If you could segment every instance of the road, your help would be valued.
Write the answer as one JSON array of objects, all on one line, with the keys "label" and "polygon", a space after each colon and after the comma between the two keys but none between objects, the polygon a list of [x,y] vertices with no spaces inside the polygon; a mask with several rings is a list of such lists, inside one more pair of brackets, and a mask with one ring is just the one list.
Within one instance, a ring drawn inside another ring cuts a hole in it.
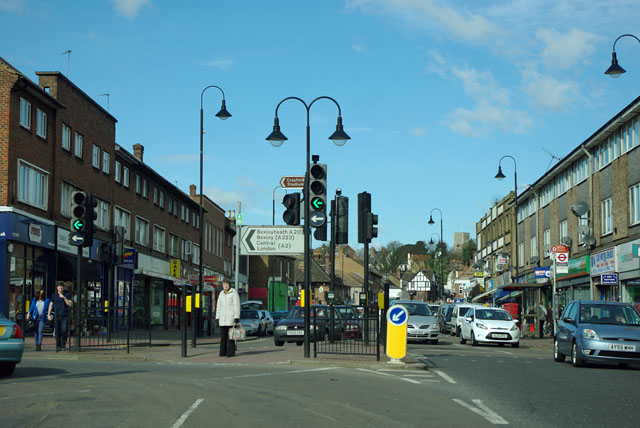
[{"label": "road", "polygon": [[[408,352],[425,362],[411,369],[397,370],[382,365],[355,367],[329,366],[303,362],[295,364],[244,364],[235,359],[221,359],[219,363],[155,362],[46,359],[29,358],[20,363],[13,377],[0,380],[0,424],[3,428],[38,426],[57,427],[202,427],[207,426],[242,427],[343,427],[485,427],[499,425],[519,427],[636,427],[640,411],[635,403],[640,370],[603,366],[575,369],[569,363],[555,364],[547,350],[522,347],[518,349],[462,345],[454,338],[446,338],[437,345],[410,344]],[[263,352],[274,347],[272,337],[242,344],[242,352]]]}]

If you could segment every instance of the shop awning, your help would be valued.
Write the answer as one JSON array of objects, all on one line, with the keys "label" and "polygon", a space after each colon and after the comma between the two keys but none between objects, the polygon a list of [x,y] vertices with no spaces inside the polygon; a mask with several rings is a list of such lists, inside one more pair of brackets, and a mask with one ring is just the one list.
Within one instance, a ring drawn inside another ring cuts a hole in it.
[{"label": "shop awning", "polygon": [[514,283],[506,284],[498,286],[498,290],[512,291],[528,289],[539,288],[546,287],[550,282],[546,282],[544,283]]},{"label": "shop awning", "polygon": [[502,302],[506,300],[510,300],[510,299],[518,297],[523,292],[521,291],[514,291],[496,299],[496,301]]},{"label": "shop awning", "polygon": [[[77,258],[58,253],[57,272],[57,276],[56,280],[65,281],[74,281],[77,277]],[[86,260],[82,260],[83,272],[83,281],[99,282],[103,280],[99,269],[96,263]]]},{"label": "shop awning", "polygon": [[488,297],[489,297],[497,291],[497,289],[495,288],[480,294],[476,296],[472,299],[472,302],[477,302],[486,300],[484,299]]}]

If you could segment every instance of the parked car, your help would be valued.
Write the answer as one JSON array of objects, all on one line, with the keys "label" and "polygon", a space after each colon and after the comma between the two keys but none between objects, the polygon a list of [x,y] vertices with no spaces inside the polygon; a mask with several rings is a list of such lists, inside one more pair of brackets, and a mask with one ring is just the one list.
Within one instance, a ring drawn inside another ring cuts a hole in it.
[{"label": "parked car", "polygon": [[263,304],[263,302],[259,300],[251,300],[247,301],[241,302],[241,309],[252,309],[257,310],[261,308]]},{"label": "parked car", "polygon": [[245,330],[247,335],[254,335],[259,336],[263,335],[266,330],[263,320],[261,320],[259,312],[257,310],[249,309],[245,309],[240,311],[240,323]]},{"label": "parked car", "polygon": [[587,301],[577,300],[569,303],[559,319],[554,337],[554,361],[563,362],[566,356],[570,356],[571,362],[575,367],[582,366],[588,362],[613,362],[623,365],[640,363],[640,315],[632,304],[603,301]]},{"label": "parked car", "polygon": [[409,316],[407,327],[407,340],[412,341],[429,341],[434,344],[437,344],[439,339],[439,326],[436,318],[429,307],[426,302],[415,300],[395,300],[390,302],[390,306],[398,304],[403,306],[407,309]]},{"label": "parked car", "polygon": [[440,308],[439,315],[438,319],[440,332],[444,334],[450,333],[452,329],[452,325],[451,320],[454,307],[453,305],[449,305]]},{"label": "parked car", "polygon": [[260,319],[264,328],[260,330],[260,333],[263,333],[263,335],[272,334],[274,333],[274,320],[270,312],[266,310],[258,310],[259,316],[260,314]]},{"label": "parked car", "polygon": [[498,308],[484,307],[473,306],[469,308],[463,318],[461,323],[460,336],[460,343],[464,344],[468,339],[474,347],[480,343],[496,343],[500,345],[509,344],[515,348],[519,347],[520,339],[521,335],[517,320],[514,320],[506,310]]},{"label": "parked car", "polygon": [[[286,317],[279,322],[275,329],[274,336],[274,342],[276,346],[283,346],[285,342],[295,343],[300,347],[304,342],[304,309],[300,306],[295,306],[289,312]],[[323,340],[328,336],[331,326],[331,320],[328,305],[311,305],[310,312],[310,341]],[[335,338],[339,338],[343,334],[344,322],[338,311],[334,307],[333,320],[333,330]],[[316,319],[314,314],[318,314]]]},{"label": "parked car", "polygon": [[336,310],[340,313],[341,316],[344,321],[344,329],[345,337],[351,339],[361,338],[362,336],[363,325],[362,314],[358,314],[356,307],[351,305],[335,305]]},{"label": "parked car", "polygon": [[274,327],[277,326],[278,323],[281,319],[285,318],[288,312],[289,311],[274,311],[270,313],[272,314],[271,315],[274,320]]},{"label": "parked car", "polygon": [[451,318],[451,335],[456,336],[460,336],[460,331],[462,320],[469,309],[474,306],[480,306],[482,305],[467,304],[461,303],[463,304],[456,304],[454,307]]},{"label": "parked car", "polygon": [[24,349],[24,340],[22,330],[18,324],[10,320],[0,313],[0,377],[10,376],[14,371],[17,364],[21,362]]}]

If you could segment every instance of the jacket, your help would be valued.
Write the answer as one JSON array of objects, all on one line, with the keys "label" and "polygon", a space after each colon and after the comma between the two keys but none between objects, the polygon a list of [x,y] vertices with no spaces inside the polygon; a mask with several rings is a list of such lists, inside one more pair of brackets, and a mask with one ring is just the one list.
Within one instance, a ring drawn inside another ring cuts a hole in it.
[{"label": "jacket", "polygon": [[230,288],[228,293],[223,292],[219,293],[216,308],[216,319],[218,322],[219,326],[231,326],[234,324],[234,320],[240,318],[240,302],[238,294],[236,290],[232,288]]},{"label": "jacket", "polygon": [[44,304],[42,312],[38,314],[37,311],[37,299],[35,298],[34,297],[31,303],[30,308],[28,313],[30,318],[31,319],[35,321],[36,320],[40,317],[46,317],[50,302],[50,299],[47,298],[44,300]]}]

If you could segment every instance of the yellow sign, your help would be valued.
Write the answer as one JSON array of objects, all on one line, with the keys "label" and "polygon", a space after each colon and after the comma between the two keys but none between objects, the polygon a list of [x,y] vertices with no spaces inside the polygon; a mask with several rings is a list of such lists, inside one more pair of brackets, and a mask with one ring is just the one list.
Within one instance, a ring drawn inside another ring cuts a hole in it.
[{"label": "yellow sign", "polygon": [[200,293],[196,293],[196,297],[195,306],[196,308],[200,308],[201,307],[200,304]]},{"label": "yellow sign", "polygon": [[109,303],[108,300],[105,300],[104,305],[104,312],[108,312]]},{"label": "yellow sign", "polygon": [[484,275],[484,272],[480,272],[482,271],[478,272],[474,272],[474,277],[484,277],[485,273]]},{"label": "yellow sign", "polygon": [[180,260],[178,259],[171,259],[170,262],[170,276],[176,278],[180,278]]},{"label": "yellow sign", "polygon": [[384,292],[380,292],[377,294],[378,298],[378,306],[380,309],[384,309]]},{"label": "yellow sign", "polygon": [[305,306],[305,290],[303,289],[304,290],[300,290],[300,306],[304,308]]},{"label": "yellow sign", "polygon": [[386,350],[386,355],[393,360],[401,359],[406,356],[407,338],[407,324],[409,316],[407,309],[401,305],[392,305],[387,312],[387,327]]},{"label": "yellow sign", "polygon": [[190,295],[187,295],[186,298],[186,312],[191,312],[191,309],[192,299]]}]

